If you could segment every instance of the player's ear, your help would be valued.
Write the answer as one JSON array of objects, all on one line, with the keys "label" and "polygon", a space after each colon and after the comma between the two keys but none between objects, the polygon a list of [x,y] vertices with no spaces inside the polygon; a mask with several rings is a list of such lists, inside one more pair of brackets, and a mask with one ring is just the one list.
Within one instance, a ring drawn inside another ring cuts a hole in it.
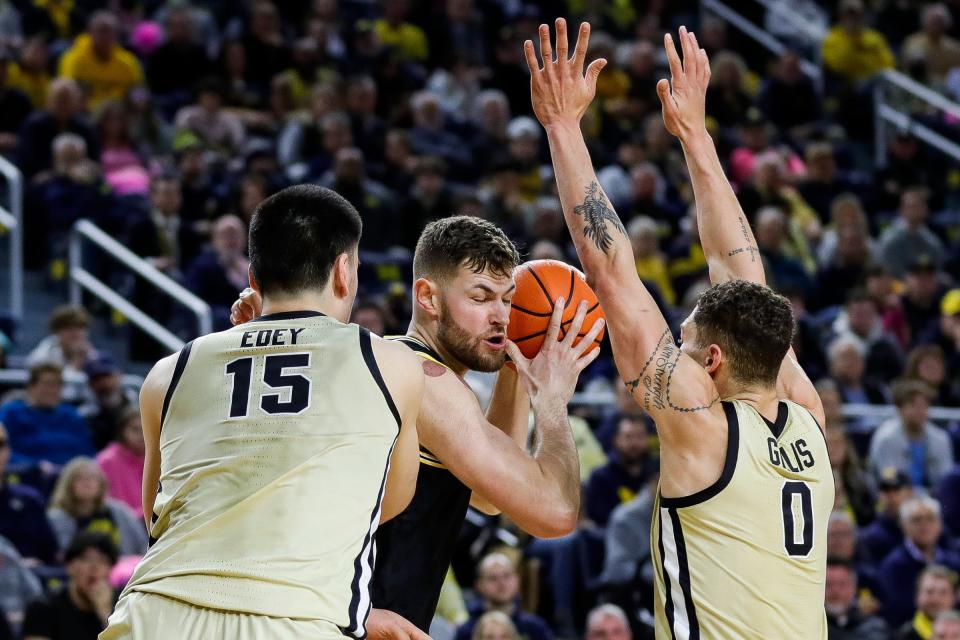
[{"label": "player's ear", "polygon": [[704,361],[704,366],[708,374],[712,374],[716,372],[723,360],[723,352],[717,344],[710,344]]},{"label": "player's ear", "polygon": [[256,280],[251,264],[248,268],[248,280],[250,288],[254,290],[258,294],[262,296],[262,292],[259,284]]},{"label": "player's ear", "polygon": [[432,318],[436,318],[439,314],[439,308],[438,286],[432,281],[425,278],[420,278],[415,281],[413,288],[414,294],[414,300],[417,306],[425,312]]},{"label": "player's ear", "polygon": [[353,268],[353,263],[349,253],[344,252],[337,256],[332,269],[331,278],[332,289],[334,294],[337,298],[345,298],[350,294],[351,272]]}]

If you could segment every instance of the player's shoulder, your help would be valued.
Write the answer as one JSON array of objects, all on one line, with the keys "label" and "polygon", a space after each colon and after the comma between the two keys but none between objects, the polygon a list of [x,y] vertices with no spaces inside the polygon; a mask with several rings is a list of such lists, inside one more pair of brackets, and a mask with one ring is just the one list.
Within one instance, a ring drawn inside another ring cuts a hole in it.
[{"label": "player's shoulder", "polygon": [[395,340],[382,338],[360,327],[362,339],[369,340],[370,347],[379,368],[386,375],[395,376],[401,383],[406,375],[414,379],[422,379],[422,373],[421,360],[414,351],[401,342]]}]

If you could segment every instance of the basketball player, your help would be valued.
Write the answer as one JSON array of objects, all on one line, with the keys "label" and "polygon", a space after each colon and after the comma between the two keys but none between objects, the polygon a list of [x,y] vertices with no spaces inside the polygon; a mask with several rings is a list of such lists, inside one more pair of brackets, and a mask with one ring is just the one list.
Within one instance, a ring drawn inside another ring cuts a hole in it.
[{"label": "basketball player", "polygon": [[813,387],[790,352],[793,323],[789,302],[763,285],[763,273],[755,241],[717,162],[706,155],[709,142],[703,119],[703,101],[710,73],[705,53],[685,30],[680,31],[685,60],[682,66],[670,36],[666,37],[673,87],[663,79],[658,86],[668,128],[683,139],[700,201],[698,220],[714,286],[702,294],[694,311],[682,326],[678,348],[665,321],[638,276],[629,239],[598,183],[578,123],[592,100],[604,60],[593,61],[583,74],[590,27],[583,23],[572,58],[568,59],[566,23],[558,18],[555,61],[547,25],[540,26],[541,69],[531,40],[523,45],[532,76],[533,107],[548,136],[564,214],[588,278],[606,312],[616,362],[631,394],[655,419],[661,442],[661,478],[652,531],[655,566],[655,610],[657,638],[696,639],[826,638],[824,598],[827,520],[834,501],[833,479],[821,430],[824,411]]},{"label": "basketball player", "polygon": [[152,546],[135,571],[100,639],[237,638],[363,638],[374,554],[372,539],[379,523],[400,513],[412,499],[418,467],[415,426],[424,384],[423,364],[405,347],[375,337],[347,321],[356,293],[361,218],[352,205],[331,190],[302,184],[281,191],[257,206],[250,228],[250,286],[263,295],[263,313],[256,323],[200,337],[152,368],[141,390],[141,408],[146,449],[143,494]]},{"label": "basketball player", "polygon": [[[371,637],[420,637],[411,624],[426,632],[429,628],[468,504],[488,513],[503,512],[527,532],[543,537],[562,536],[575,529],[579,507],[579,464],[565,409],[580,373],[596,356],[598,349],[584,354],[603,326],[597,321],[576,348],[570,340],[581,331],[587,305],[581,305],[564,342],[557,342],[563,301],[558,301],[542,351],[529,362],[505,336],[519,255],[510,240],[494,225],[476,217],[458,216],[432,222],[421,234],[414,254],[414,315],[406,335],[398,339],[424,359],[426,376],[424,400],[417,422],[421,467],[411,507],[378,532],[372,612],[368,626]],[[468,371],[500,371],[488,413],[485,417],[474,394],[462,379]],[[245,292],[234,306],[232,321],[244,321],[259,314],[259,299],[255,292]],[[536,418],[536,441],[532,455],[523,450],[531,404]],[[503,365],[508,352],[522,375]]]}]

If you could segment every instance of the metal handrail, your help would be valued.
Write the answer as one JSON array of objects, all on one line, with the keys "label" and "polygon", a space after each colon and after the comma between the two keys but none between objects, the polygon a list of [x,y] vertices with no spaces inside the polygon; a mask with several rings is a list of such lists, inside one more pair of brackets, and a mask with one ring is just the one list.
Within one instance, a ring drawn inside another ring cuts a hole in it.
[{"label": "metal handrail", "polygon": [[10,233],[10,288],[9,297],[10,311],[17,320],[21,319],[23,315],[23,216],[22,208],[23,184],[22,175],[18,168],[5,158],[0,155],[0,172],[6,179],[8,184],[9,208],[0,206],[0,225],[6,228]]},{"label": "metal handrail", "polygon": [[[730,7],[719,0],[701,0],[701,9],[706,10],[716,15],[748,36],[776,55],[781,55],[789,48],[774,37]],[[822,71],[819,66],[803,58],[800,62],[802,71],[815,82],[820,85],[822,81]]]},{"label": "metal handrail", "polygon": [[184,341],[161,325],[87,270],[82,267],[82,242],[87,239],[154,286],[163,294],[189,309],[196,318],[200,335],[212,332],[212,310],[206,302],[140,257],[88,220],[80,220],[74,225],[70,238],[69,254],[70,274],[70,299],[72,304],[80,304],[82,288],[86,290],[107,304],[123,313],[130,321],[173,352],[183,347]]},{"label": "metal handrail", "polygon": [[796,28],[801,31],[812,41],[822,40],[826,34],[823,30],[819,29],[798,13],[794,11],[790,11],[782,4],[776,4],[774,0],[754,0],[768,10],[776,12],[777,16],[781,17],[789,22]]},{"label": "metal handrail", "polygon": [[890,105],[887,100],[887,86],[891,85],[908,94],[915,99],[954,117],[960,119],[960,105],[895,70],[885,70],[878,74],[874,87],[875,121],[875,161],[878,166],[885,166],[888,146],[888,124],[900,130],[907,130],[925,143],[956,160],[960,160],[960,144],[949,139],[925,124],[916,120],[913,116]]}]

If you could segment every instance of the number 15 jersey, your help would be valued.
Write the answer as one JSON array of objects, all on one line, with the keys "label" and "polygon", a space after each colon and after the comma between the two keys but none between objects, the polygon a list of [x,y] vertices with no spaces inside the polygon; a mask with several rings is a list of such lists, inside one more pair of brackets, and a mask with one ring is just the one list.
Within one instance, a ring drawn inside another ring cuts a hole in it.
[{"label": "number 15 jersey", "polygon": [[827,523],[834,503],[834,481],[824,438],[817,423],[806,409],[789,401],[780,401],[776,422],[770,423],[746,402],[723,402],[729,430],[724,470],[715,485],[688,497],[670,498],[658,496],[651,533],[655,575],[656,638],[676,640],[767,640],[771,638],[826,640],[827,631],[824,607]]},{"label": "number 15 jersey", "polygon": [[369,590],[376,533],[390,456],[398,434],[400,418],[373,357],[370,333],[356,325],[344,324],[313,311],[281,313],[197,339],[181,352],[164,405],[160,443],[161,477],[151,530],[152,545],[125,590],[155,593],[201,607],[275,617],[327,620],[356,638],[364,635],[363,624],[370,607]]}]

